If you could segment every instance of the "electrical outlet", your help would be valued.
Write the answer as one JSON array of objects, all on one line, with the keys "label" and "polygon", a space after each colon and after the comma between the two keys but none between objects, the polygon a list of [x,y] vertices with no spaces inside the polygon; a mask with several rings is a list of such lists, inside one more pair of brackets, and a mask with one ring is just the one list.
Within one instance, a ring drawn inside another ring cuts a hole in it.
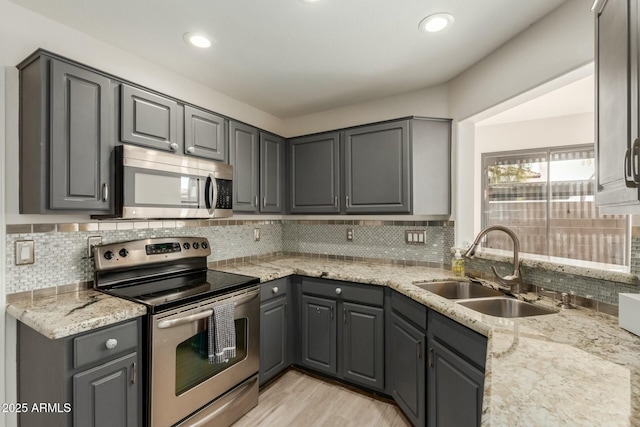
[{"label": "electrical outlet", "polygon": [[101,244],[102,240],[102,236],[91,236],[87,238],[88,244],[88,257],[92,257],[93,255],[93,247]]},{"label": "electrical outlet", "polygon": [[353,241],[354,234],[354,230],[352,228],[348,228],[346,232],[346,235],[347,241]]},{"label": "electrical outlet", "polygon": [[260,229],[258,228],[254,228],[254,241],[260,241]]},{"label": "electrical outlet", "polygon": [[405,243],[413,245],[426,245],[426,230],[405,230]]}]

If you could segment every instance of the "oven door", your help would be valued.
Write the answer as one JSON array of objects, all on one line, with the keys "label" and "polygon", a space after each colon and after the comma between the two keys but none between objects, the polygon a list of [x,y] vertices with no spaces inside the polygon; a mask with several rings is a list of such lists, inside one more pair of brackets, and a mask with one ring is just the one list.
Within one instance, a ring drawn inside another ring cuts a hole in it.
[{"label": "oven door", "polygon": [[[149,387],[150,399],[150,426],[155,427],[172,425],[206,405],[259,371],[259,287],[253,287],[249,291],[245,290],[151,316],[151,350],[150,354],[151,374]],[[209,364],[207,350],[207,320],[213,307],[232,301],[236,304],[234,311],[236,335],[236,357],[220,364]]]}]

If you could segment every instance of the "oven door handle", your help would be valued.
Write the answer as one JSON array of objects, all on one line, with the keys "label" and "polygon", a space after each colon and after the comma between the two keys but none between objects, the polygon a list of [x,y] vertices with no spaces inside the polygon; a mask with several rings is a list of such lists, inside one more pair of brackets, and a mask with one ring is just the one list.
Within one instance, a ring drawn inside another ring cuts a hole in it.
[{"label": "oven door handle", "polygon": [[[213,315],[213,310],[209,309],[195,314],[173,319],[160,321],[157,327],[160,329],[165,329],[196,321],[207,318]],[[233,302],[236,307],[244,304],[254,299],[259,295],[259,291],[252,291],[247,293],[247,295],[237,299]]]},{"label": "oven door handle", "polygon": [[213,310],[206,310],[199,313],[175,319],[168,320],[164,320],[159,322],[157,327],[160,329],[164,329],[173,327],[203,319],[210,317],[213,314]]}]

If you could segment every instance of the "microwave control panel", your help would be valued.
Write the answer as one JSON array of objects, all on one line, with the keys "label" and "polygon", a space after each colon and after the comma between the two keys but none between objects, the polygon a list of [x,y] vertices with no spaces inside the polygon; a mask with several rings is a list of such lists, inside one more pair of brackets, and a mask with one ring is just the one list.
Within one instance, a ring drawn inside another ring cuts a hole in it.
[{"label": "microwave control panel", "polygon": [[216,179],[217,185],[217,198],[215,208],[218,209],[232,209],[232,180]]}]

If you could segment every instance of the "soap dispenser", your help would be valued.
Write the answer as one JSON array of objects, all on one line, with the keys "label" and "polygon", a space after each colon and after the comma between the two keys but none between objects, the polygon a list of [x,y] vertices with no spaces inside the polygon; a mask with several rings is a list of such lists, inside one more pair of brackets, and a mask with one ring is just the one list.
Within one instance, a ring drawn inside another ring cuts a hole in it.
[{"label": "soap dispenser", "polygon": [[454,256],[452,260],[452,271],[454,276],[459,277],[463,277],[465,274],[464,260],[459,249],[456,249]]}]

